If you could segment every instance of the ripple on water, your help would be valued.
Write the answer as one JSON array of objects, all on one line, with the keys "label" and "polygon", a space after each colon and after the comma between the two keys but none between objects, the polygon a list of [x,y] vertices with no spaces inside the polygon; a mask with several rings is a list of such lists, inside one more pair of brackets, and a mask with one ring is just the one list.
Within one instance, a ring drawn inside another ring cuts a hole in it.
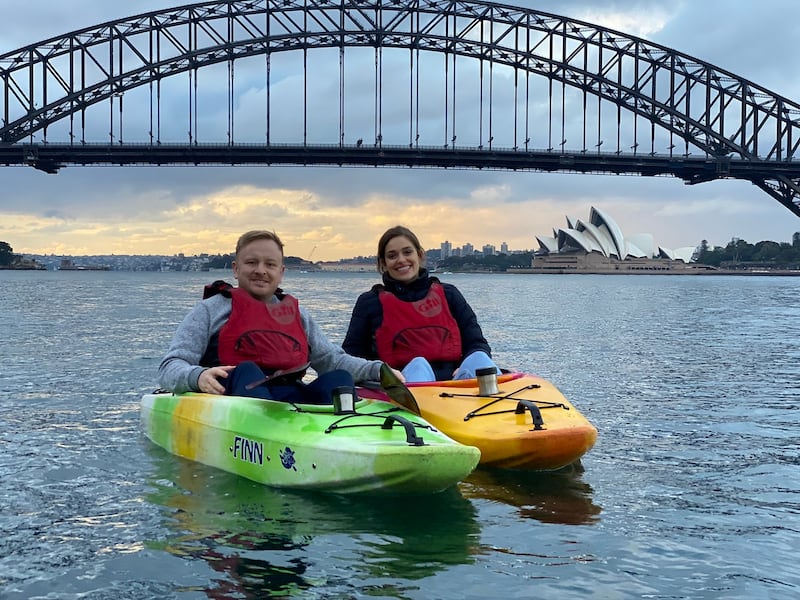
[{"label": "ripple on water", "polygon": [[[739,278],[458,276],[454,280],[475,309],[502,366],[534,372],[552,380],[601,431],[597,444],[582,460],[584,471],[530,476],[477,471],[449,495],[416,503],[328,498],[270,490],[179,459],[151,446],[138,432],[138,398],[155,386],[155,370],[178,322],[198,298],[210,274],[0,274],[5,284],[0,328],[15,344],[0,344],[0,582],[3,597],[161,598],[297,596],[309,598],[391,597],[422,598],[648,597],[749,599],[793,597],[800,588],[796,551],[800,521],[800,491],[797,477],[800,382],[800,299],[797,278]],[[342,338],[352,301],[378,277],[292,275],[286,279],[335,341]]]}]

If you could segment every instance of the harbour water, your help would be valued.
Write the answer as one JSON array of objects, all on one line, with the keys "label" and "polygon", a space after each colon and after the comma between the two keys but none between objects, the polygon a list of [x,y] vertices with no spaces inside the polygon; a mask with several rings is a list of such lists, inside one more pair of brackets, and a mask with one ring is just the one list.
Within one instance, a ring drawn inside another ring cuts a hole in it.
[{"label": "harbour water", "polygon": [[[139,431],[138,401],[155,387],[155,370],[177,324],[216,273],[5,272],[0,278],[0,599],[59,598],[320,598],[482,599],[487,598],[681,598],[768,599],[800,596],[800,278],[550,275],[442,275],[458,286],[476,310],[500,365],[541,375],[553,381],[599,429],[598,444],[573,468],[557,473],[526,474],[478,470],[454,489],[426,498],[365,499],[274,490],[169,455],[146,440]],[[283,288],[301,298],[335,343],[341,341],[354,299],[378,279],[369,274],[290,274]]]}]

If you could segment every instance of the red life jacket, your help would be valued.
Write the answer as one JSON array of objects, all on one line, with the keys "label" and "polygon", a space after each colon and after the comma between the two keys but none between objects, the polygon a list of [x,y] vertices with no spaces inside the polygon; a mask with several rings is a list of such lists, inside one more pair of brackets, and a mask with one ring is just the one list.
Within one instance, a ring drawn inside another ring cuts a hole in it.
[{"label": "red life jacket", "polygon": [[397,369],[401,369],[414,358],[420,356],[432,362],[443,361],[458,361],[461,357],[461,337],[458,325],[451,313],[445,297],[443,287],[437,283],[433,283],[427,295],[420,300],[412,302],[403,301],[393,294],[385,291],[378,292],[383,312],[382,324],[375,332],[377,351],[380,359]]},{"label": "red life jacket", "polygon": [[309,352],[307,336],[303,328],[297,299],[289,295],[285,295],[280,302],[266,304],[254,298],[247,292],[239,288],[231,288],[230,292],[232,299],[231,313],[227,321],[220,330],[218,352],[221,365],[236,365],[245,361],[253,361],[268,372],[291,369],[308,362]]}]

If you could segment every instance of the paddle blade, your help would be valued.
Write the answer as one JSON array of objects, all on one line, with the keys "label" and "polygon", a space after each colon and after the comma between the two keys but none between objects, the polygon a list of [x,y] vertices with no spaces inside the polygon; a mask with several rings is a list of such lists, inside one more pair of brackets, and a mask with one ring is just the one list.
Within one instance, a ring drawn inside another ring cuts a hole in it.
[{"label": "paddle blade", "polygon": [[380,372],[380,380],[381,386],[389,397],[395,402],[416,415],[420,415],[420,409],[412,393],[394,373],[388,365],[384,363],[381,367]]}]

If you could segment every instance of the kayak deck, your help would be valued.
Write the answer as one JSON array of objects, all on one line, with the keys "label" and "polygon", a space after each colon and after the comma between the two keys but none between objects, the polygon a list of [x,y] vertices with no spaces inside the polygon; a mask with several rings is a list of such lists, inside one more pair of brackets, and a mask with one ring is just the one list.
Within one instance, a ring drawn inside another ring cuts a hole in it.
[{"label": "kayak deck", "polygon": [[252,398],[194,393],[180,394],[145,394],[141,401],[141,429],[149,439],[173,454],[228,471],[269,486],[347,493],[428,493],[446,489],[467,476],[477,464],[480,452],[475,448],[458,444],[419,417],[384,402],[359,400],[354,413],[336,414],[332,406],[303,405]]}]

